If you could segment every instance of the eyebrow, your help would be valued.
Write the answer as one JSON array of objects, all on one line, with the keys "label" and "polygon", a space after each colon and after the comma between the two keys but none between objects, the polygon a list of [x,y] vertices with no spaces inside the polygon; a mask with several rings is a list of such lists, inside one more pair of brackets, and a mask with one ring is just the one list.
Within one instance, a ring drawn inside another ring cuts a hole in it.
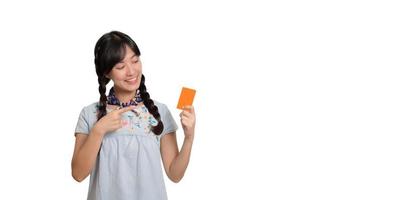
[{"label": "eyebrow", "polygon": [[[133,54],[130,59],[132,59],[138,55],[134,54]],[[117,62],[119,63],[123,63],[123,61],[119,61],[121,62]]]}]

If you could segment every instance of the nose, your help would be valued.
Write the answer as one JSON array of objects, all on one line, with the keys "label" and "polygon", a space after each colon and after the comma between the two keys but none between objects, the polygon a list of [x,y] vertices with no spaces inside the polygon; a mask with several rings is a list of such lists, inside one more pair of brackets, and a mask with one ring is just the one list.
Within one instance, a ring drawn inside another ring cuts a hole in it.
[{"label": "nose", "polygon": [[136,73],[134,72],[136,71],[135,68],[135,66],[131,64],[132,65],[128,65],[131,67],[128,67],[126,72],[127,74],[127,76],[130,76]]}]

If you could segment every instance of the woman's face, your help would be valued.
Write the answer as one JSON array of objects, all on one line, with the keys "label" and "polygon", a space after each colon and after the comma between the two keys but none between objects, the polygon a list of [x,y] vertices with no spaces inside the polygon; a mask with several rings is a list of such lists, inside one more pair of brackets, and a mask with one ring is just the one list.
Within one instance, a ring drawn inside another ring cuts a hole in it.
[{"label": "woman's face", "polygon": [[126,45],[126,53],[124,59],[115,65],[107,76],[109,78],[114,82],[114,89],[122,91],[131,92],[135,91],[139,88],[141,80],[142,72],[142,65],[139,57],[135,55],[133,51]]}]

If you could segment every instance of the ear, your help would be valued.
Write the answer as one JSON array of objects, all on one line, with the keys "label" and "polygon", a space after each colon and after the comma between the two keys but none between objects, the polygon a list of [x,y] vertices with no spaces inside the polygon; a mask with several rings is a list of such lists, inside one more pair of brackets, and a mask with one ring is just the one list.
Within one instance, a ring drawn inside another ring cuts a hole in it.
[{"label": "ear", "polygon": [[104,76],[109,79],[111,79],[109,75],[107,74],[104,75]]}]

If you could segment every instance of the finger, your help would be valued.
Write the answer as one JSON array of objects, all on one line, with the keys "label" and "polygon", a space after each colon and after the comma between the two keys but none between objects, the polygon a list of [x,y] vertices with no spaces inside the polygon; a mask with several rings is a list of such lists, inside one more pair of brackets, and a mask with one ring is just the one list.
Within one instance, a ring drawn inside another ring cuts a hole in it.
[{"label": "finger", "polygon": [[191,114],[194,114],[194,108],[195,107],[191,106],[190,107],[188,110]]},{"label": "finger", "polygon": [[182,115],[182,116],[191,117],[192,114],[190,112],[186,111],[184,111]]},{"label": "finger", "polygon": [[188,106],[182,106],[184,107],[181,109],[185,110],[190,111],[194,108],[193,107],[192,105],[186,105]]},{"label": "finger", "polygon": [[185,119],[181,119],[181,123],[182,125],[186,125],[187,124],[187,120]]},{"label": "finger", "polygon": [[183,116],[185,111],[181,111],[183,112],[180,112],[179,116],[182,117]]},{"label": "finger", "polygon": [[127,106],[129,107],[125,107],[120,109],[116,111],[117,113],[122,114],[128,111],[130,111],[134,109],[136,107],[134,106]]},{"label": "finger", "polygon": [[184,115],[181,119],[182,122],[186,121],[185,122],[190,120],[190,118],[185,116]]},{"label": "finger", "polygon": [[115,131],[123,127],[121,122],[120,121],[116,121],[118,122],[115,122],[111,124],[111,128],[112,130],[110,131]]},{"label": "finger", "polygon": [[113,123],[113,127],[115,127],[115,130],[122,128],[124,125],[124,121],[120,119],[121,120],[117,120]]},{"label": "finger", "polygon": [[182,126],[183,126],[187,128],[191,127],[191,123],[190,122],[185,120],[186,121],[180,121],[182,122]]},{"label": "finger", "polygon": [[124,120],[121,119],[120,122],[120,128],[123,128],[125,124]]},{"label": "finger", "polygon": [[196,123],[195,122],[195,118],[193,116],[187,117],[189,116],[183,116],[181,119],[181,121],[188,122],[192,124]]}]

